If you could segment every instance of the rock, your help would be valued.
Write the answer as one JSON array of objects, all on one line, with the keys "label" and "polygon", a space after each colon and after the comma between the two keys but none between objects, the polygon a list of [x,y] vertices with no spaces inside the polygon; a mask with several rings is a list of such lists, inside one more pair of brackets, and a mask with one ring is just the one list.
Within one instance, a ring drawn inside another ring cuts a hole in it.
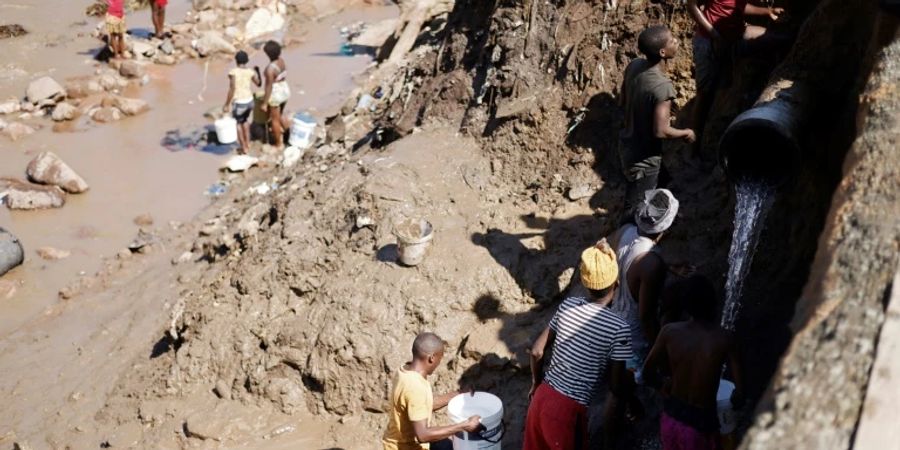
[{"label": "rock", "polygon": [[65,96],[65,90],[60,84],[50,77],[42,77],[30,83],[26,91],[26,96],[29,102],[36,103],[49,99],[53,99],[60,98]]},{"label": "rock", "polygon": [[594,189],[588,184],[582,184],[577,186],[570,188],[567,194],[567,196],[570,200],[575,201],[585,198],[591,197],[594,193]]},{"label": "rock", "polygon": [[163,54],[167,55],[171,55],[175,52],[175,48],[171,40],[167,39],[160,44],[158,48]]},{"label": "rock", "polygon": [[303,154],[303,150],[297,147],[293,146],[287,146],[283,152],[281,163],[282,167],[291,167],[299,161]]},{"label": "rock", "polygon": [[201,11],[215,7],[215,0],[192,0],[193,10],[196,11]]},{"label": "rock", "polygon": [[572,266],[559,275],[558,280],[558,291],[562,293],[566,290],[570,284],[574,275],[575,270]]},{"label": "rock", "polygon": [[153,225],[154,221],[153,217],[149,213],[145,213],[135,217],[133,220],[133,223],[139,226],[144,227]]},{"label": "rock", "polygon": [[154,60],[155,64],[166,65],[174,65],[177,63],[177,59],[171,55],[162,54],[158,54]]},{"label": "rock", "polygon": [[0,114],[10,114],[18,112],[21,110],[20,102],[16,99],[8,99],[0,104]]},{"label": "rock", "polygon": [[126,84],[124,81],[119,79],[118,76],[111,73],[106,73],[101,75],[97,81],[102,90],[109,91],[122,87]]},{"label": "rock", "polygon": [[258,8],[251,16],[245,26],[244,35],[247,40],[252,40],[267,34],[281,30],[285,24],[285,20],[283,16],[266,8]]},{"label": "rock", "polygon": [[122,61],[119,67],[119,74],[127,78],[142,78],[145,74],[145,65],[137,61],[131,60]]},{"label": "rock", "polygon": [[13,450],[33,450],[33,448],[27,441],[23,441],[21,442],[15,442],[13,445]]},{"label": "rock", "polygon": [[271,400],[284,412],[288,414],[292,414],[297,412],[305,406],[305,397],[302,388],[295,382],[289,379],[283,378],[276,378],[271,380],[265,389],[264,395]]},{"label": "rock", "polygon": [[27,210],[53,208],[57,208],[61,207],[65,204],[66,194],[63,190],[56,186],[50,186],[36,185],[12,179],[4,179],[0,181],[0,189],[5,184],[7,191],[7,195],[5,201],[9,209]]},{"label": "rock", "polygon": [[111,435],[107,436],[106,441],[111,448],[135,448],[141,440],[143,436],[143,428],[140,423],[134,422],[129,422],[116,428]]},{"label": "rock", "polygon": [[151,44],[145,41],[139,40],[132,40],[132,52],[136,55],[140,55],[146,57],[153,57],[156,53],[156,48]]},{"label": "rock", "polygon": [[233,41],[242,39],[242,32],[238,28],[233,26],[230,26],[225,29],[224,33],[226,38],[230,39]]},{"label": "rock", "polygon": [[107,123],[117,121],[122,118],[122,112],[116,108],[112,107],[102,107],[96,109],[91,113],[91,117],[94,121],[102,123]]},{"label": "rock", "polygon": [[[16,237],[1,227],[0,228],[0,277],[13,268],[21,264],[24,260],[24,251],[20,242]],[[0,289],[0,298],[5,294]]]},{"label": "rock", "polygon": [[226,169],[231,172],[242,172],[257,164],[260,160],[258,158],[248,155],[236,155],[227,160],[221,167],[222,169]]},{"label": "rock", "polygon": [[216,21],[219,17],[218,13],[213,10],[203,10],[198,13],[197,17],[199,23],[211,23]]},{"label": "rock", "polygon": [[33,182],[58,186],[67,192],[72,193],[82,193],[88,190],[89,186],[82,177],[81,177],[55,154],[51,152],[42,152],[29,163],[26,170],[29,179]]},{"label": "rock", "polygon": [[18,289],[18,285],[13,281],[0,279],[0,300],[7,300],[13,298]]},{"label": "rock", "polygon": [[69,251],[58,249],[51,247],[41,247],[36,250],[36,252],[42,259],[49,260],[58,260],[68,258],[72,253]]},{"label": "rock", "polygon": [[112,99],[112,106],[118,109],[126,115],[131,116],[145,112],[150,109],[147,102],[141,99],[117,96]]},{"label": "rock", "polygon": [[376,23],[368,25],[364,31],[351,40],[354,45],[377,48],[382,46],[393,34],[399,23],[399,19],[387,19]]},{"label": "rock", "polygon": [[12,24],[8,25],[0,25],[0,39],[4,39],[8,38],[17,37],[24,35],[28,33],[21,25],[17,24]]},{"label": "rock", "polygon": [[232,397],[231,389],[224,380],[220,379],[216,381],[213,391],[218,397],[229,401]]},{"label": "rock", "polygon": [[66,121],[74,119],[77,115],[78,111],[76,107],[69,103],[64,102],[59,104],[54,108],[51,116],[52,120],[59,122]]},{"label": "rock", "polygon": [[203,57],[217,53],[225,53],[232,54],[236,52],[236,48],[222,36],[219,32],[213,31],[206,31],[200,39],[196,40],[193,44],[193,48]]},{"label": "rock", "polygon": [[138,253],[147,253],[149,247],[158,242],[159,238],[155,235],[143,229],[140,229],[137,236],[133,240],[128,247],[131,252]]},{"label": "rock", "polygon": [[6,123],[8,124],[2,129],[2,134],[9,138],[10,140],[15,141],[19,140],[23,137],[33,134],[36,130],[30,126],[17,122]]}]

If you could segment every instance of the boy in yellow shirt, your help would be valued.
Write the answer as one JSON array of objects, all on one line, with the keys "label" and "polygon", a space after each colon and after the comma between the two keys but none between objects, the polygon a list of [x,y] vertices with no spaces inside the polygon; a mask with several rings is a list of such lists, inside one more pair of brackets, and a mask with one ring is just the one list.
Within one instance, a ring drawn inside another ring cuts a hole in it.
[{"label": "boy in yellow shirt", "polygon": [[443,340],[433,333],[425,332],[419,334],[414,341],[412,351],[413,359],[398,370],[393,381],[393,386],[390,397],[391,405],[389,415],[390,421],[382,440],[384,450],[436,450],[452,448],[449,438],[459,432],[475,432],[480,426],[480,416],[470,416],[467,421],[455,425],[432,427],[430,423],[432,412],[445,407],[454,396],[458,395],[459,391],[449,393],[434,398],[430,384],[427,379],[440,364],[443,357],[444,347]]}]

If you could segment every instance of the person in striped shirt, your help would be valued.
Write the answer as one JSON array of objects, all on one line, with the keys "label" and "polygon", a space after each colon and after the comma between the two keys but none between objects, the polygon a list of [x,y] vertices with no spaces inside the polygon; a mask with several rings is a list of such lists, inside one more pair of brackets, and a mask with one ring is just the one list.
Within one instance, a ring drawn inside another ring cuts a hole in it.
[{"label": "person in striped shirt", "polygon": [[[562,302],[547,328],[541,333],[531,349],[531,361],[533,384],[529,394],[531,401],[526,418],[524,450],[570,450],[588,448],[588,409],[599,382],[606,378],[612,393],[604,413],[605,419],[615,418],[626,373],[626,362],[632,355],[630,328],[624,320],[609,310],[608,306],[614,297],[617,284],[618,268],[615,253],[604,239],[595,246],[587,249],[581,254],[580,277],[584,289],[571,295]],[[604,426],[604,448],[613,445],[612,427]],[[548,345],[553,351],[546,374],[543,373],[544,352]]]}]

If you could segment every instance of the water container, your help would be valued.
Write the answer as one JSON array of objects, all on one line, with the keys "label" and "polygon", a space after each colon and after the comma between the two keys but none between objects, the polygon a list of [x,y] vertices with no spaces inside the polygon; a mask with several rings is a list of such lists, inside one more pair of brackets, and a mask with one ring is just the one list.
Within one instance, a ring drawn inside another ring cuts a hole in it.
[{"label": "water container", "polygon": [[215,121],[216,140],[221,144],[230,144],[237,141],[237,122],[233,117],[227,116]]},{"label": "water container", "polygon": [[404,220],[395,227],[394,233],[398,240],[398,247],[399,259],[401,263],[407,266],[415,266],[423,261],[433,237],[433,227],[429,222],[423,219]]},{"label": "water container", "polygon": [[720,434],[728,434],[735,430],[736,424],[736,420],[735,413],[732,407],[731,397],[735,387],[733,383],[722,378],[718,387],[717,398],[717,409],[720,426]]},{"label": "water container", "polygon": [[313,139],[313,135],[316,125],[315,119],[308,114],[304,113],[298,113],[293,116],[289,141],[290,145],[297,147],[301,149],[309,147],[312,143]]},{"label": "water container", "polygon": [[499,398],[489,393],[483,392],[475,392],[474,395],[467,393],[456,395],[449,403],[447,409],[450,420],[454,423],[463,423],[470,417],[474,415],[480,416],[483,428],[479,431],[471,433],[459,432],[453,438],[453,450],[500,450],[504,432],[503,421],[503,404]]}]

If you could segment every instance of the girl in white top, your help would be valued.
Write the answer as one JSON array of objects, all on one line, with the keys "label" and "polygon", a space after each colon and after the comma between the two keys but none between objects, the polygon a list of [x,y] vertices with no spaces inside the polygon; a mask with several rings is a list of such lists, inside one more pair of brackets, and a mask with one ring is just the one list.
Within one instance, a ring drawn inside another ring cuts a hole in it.
[{"label": "girl in white top", "polygon": [[274,137],[275,146],[280,149],[284,147],[284,127],[282,121],[282,114],[287,101],[290,97],[290,89],[286,80],[287,72],[285,63],[281,56],[281,46],[276,42],[271,40],[265,43],[263,49],[271,61],[264,72],[266,88],[262,108],[268,111]]},{"label": "girl in white top", "polygon": [[245,51],[238,51],[235,57],[237,67],[229,72],[230,85],[223,111],[225,113],[231,112],[238,125],[238,138],[240,146],[238,153],[243,155],[249,147],[249,124],[248,120],[253,109],[253,84],[260,87],[261,83],[258,66],[253,70],[246,67],[250,59]]}]

